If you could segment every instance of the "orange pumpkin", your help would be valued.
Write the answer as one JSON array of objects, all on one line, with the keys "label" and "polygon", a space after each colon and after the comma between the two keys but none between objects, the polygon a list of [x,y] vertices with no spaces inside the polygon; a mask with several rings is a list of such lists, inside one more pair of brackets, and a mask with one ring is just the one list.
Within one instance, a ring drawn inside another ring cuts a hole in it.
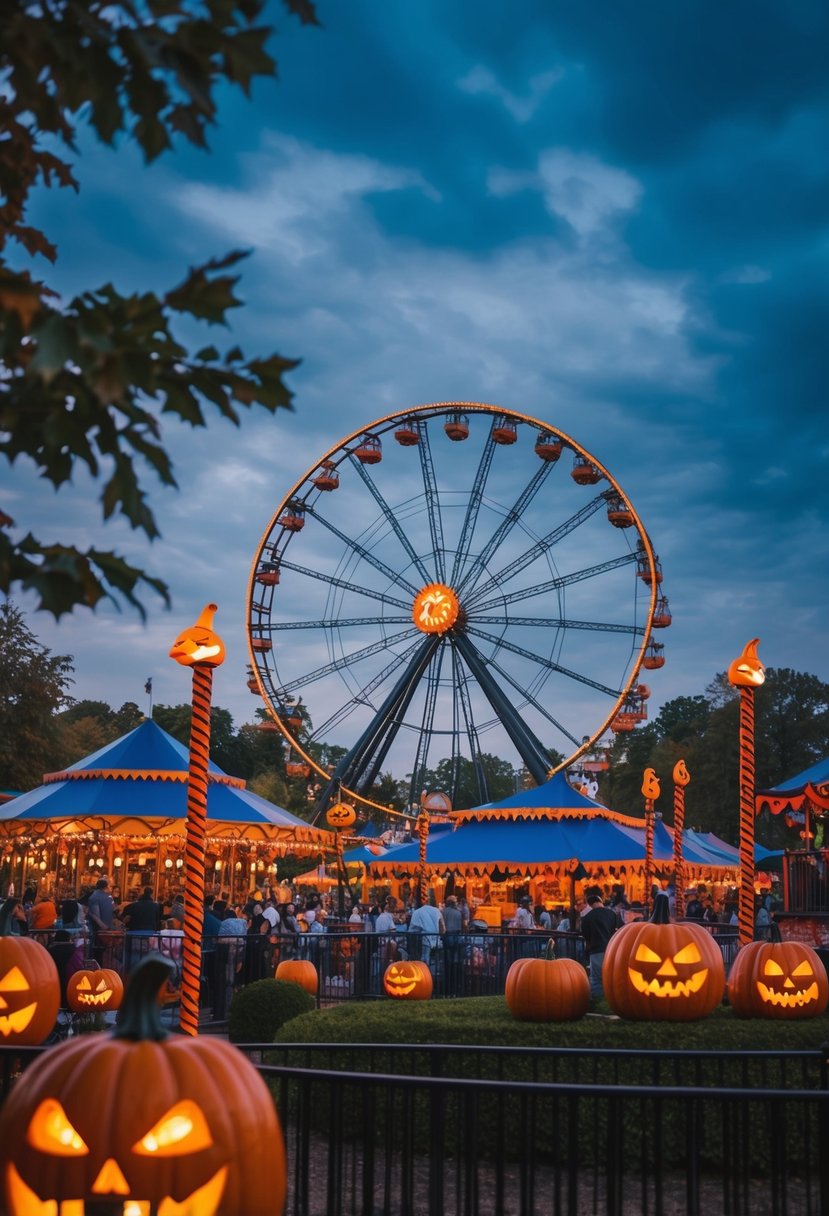
[{"label": "orange pumpkin", "polygon": [[213,619],[218,607],[214,604],[209,604],[204,607],[196,623],[183,631],[176,640],[168,655],[183,666],[201,665],[206,667],[215,668],[223,663],[225,656],[225,647],[222,639],[212,629]]},{"label": "orange pumpkin", "polygon": [[123,996],[123,981],[116,971],[108,969],[79,970],[71,976],[67,984],[67,1004],[69,1009],[76,1012],[105,1012],[119,1009]]},{"label": "orange pumpkin", "polygon": [[822,1014],[829,1004],[829,978],[819,955],[807,944],[794,941],[758,941],[748,943],[739,950],[730,972],[728,982],[728,999],[736,1015],[743,1018],[760,1017],[785,1020],[809,1018]]},{"label": "orange pumpkin", "polygon": [[620,1016],[636,1020],[690,1021],[704,1018],[721,1002],[725,986],[725,971],[721,952],[712,935],[700,926],[684,922],[670,923],[667,895],[657,895],[652,920],[645,922],[633,922],[621,928],[611,938],[606,951],[602,971],[602,982],[605,995],[612,1009]]},{"label": "orange pumpkin", "polygon": [[318,990],[318,974],[314,964],[306,960],[284,960],[278,964],[275,973],[275,979],[295,983],[316,998]]},{"label": "orange pumpkin", "polygon": [[72,1038],[44,1053],[27,1070],[25,1083],[14,1087],[0,1111],[0,1177],[7,1216],[30,1216],[34,1212],[83,1212],[96,1202],[110,1211],[185,1212],[194,1216],[283,1211],[286,1175],[283,1141],[271,1093],[255,1069],[235,1047],[215,1036],[170,1036],[161,1023],[157,994],[173,966],[158,955],[148,955],[132,972],[115,1032]]},{"label": "orange pumpkin", "polygon": [[400,960],[392,963],[386,968],[383,979],[384,989],[387,995],[396,999],[427,1000],[431,997],[433,989],[433,979],[428,966],[424,962],[416,960]]},{"label": "orange pumpkin", "polygon": [[537,1022],[577,1020],[586,1014],[590,1000],[590,988],[585,968],[570,958],[555,959],[549,946],[544,958],[525,958],[516,960],[508,970],[505,988],[506,1003],[513,1017],[518,1020]]},{"label": "orange pumpkin", "polygon": [[15,901],[11,900],[6,902],[0,915],[0,1043],[11,1045],[37,1045],[43,1043],[54,1027],[60,1005],[61,994],[58,972],[54,961],[46,949],[32,938],[11,935],[11,915]]},{"label": "orange pumpkin", "polygon": [[731,684],[736,687],[754,688],[763,684],[765,680],[765,669],[757,654],[759,639],[755,638],[746,644],[741,655],[730,664],[728,670],[728,679]]},{"label": "orange pumpkin", "polygon": [[356,820],[356,812],[353,806],[347,803],[339,802],[331,806],[326,813],[326,821],[330,827],[337,829],[342,829],[352,826]]}]

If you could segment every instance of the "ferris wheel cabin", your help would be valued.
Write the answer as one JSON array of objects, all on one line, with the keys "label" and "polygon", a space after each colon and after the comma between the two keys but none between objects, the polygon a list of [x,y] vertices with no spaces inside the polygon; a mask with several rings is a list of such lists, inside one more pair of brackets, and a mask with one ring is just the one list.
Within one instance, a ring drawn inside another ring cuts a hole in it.
[{"label": "ferris wheel cabin", "polygon": [[320,467],[319,471],[313,479],[313,485],[321,491],[329,492],[337,489],[339,485],[339,475],[335,463],[330,460],[325,460]]},{"label": "ferris wheel cabin", "polygon": [[420,435],[416,423],[410,419],[405,419],[395,431],[394,434],[395,439],[401,446],[406,447],[416,446],[420,441]]},{"label": "ferris wheel cabin", "polygon": [[510,445],[515,443],[517,438],[517,426],[514,421],[506,418],[497,418],[493,425],[491,433],[493,441],[500,445]]},{"label": "ferris wheel cabin", "polygon": [[382,460],[382,445],[379,437],[372,434],[364,435],[354,452],[357,459],[364,465],[374,465],[378,463]]},{"label": "ferris wheel cabin", "polygon": [[444,430],[449,439],[456,442],[462,441],[467,439],[469,434],[469,424],[467,416],[462,413],[454,413],[449,415],[444,425]]},{"label": "ferris wheel cabin", "polygon": [[642,665],[646,670],[655,670],[660,668],[665,665],[664,644],[651,640],[648,644],[643,658]]},{"label": "ferris wheel cabin", "polygon": [[550,432],[540,432],[534,445],[535,451],[539,458],[549,463],[554,463],[560,458],[563,447],[562,441],[558,439]]},{"label": "ferris wheel cabin", "polygon": [[301,531],[305,523],[305,508],[296,503],[288,503],[283,513],[279,517],[277,521],[285,530],[292,532],[297,532]]},{"label": "ferris wheel cabin", "polygon": [[598,483],[602,476],[598,468],[585,456],[576,453],[573,468],[570,473],[572,478],[578,485],[589,485]]},{"label": "ferris wheel cabin", "polygon": [[607,516],[608,520],[614,527],[623,528],[628,528],[634,525],[634,518],[632,512],[620,495],[614,493],[608,498],[607,505]]},{"label": "ferris wheel cabin", "polygon": [[662,595],[658,599],[652,620],[652,626],[655,628],[665,628],[671,625],[672,621],[672,615],[670,611],[668,601],[666,596]]}]

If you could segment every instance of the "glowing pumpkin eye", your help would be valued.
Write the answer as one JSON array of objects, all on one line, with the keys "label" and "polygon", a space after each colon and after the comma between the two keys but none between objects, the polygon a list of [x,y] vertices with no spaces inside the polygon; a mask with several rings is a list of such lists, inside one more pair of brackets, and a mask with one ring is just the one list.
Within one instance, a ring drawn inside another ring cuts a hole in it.
[{"label": "glowing pumpkin eye", "polygon": [[813,969],[809,960],[805,960],[796,967],[792,973],[792,977],[800,977],[813,975]]},{"label": "glowing pumpkin eye", "polygon": [[783,969],[774,959],[769,959],[765,961],[764,970],[764,974],[774,976],[782,976],[784,973]]},{"label": "glowing pumpkin eye", "polygon": [[635,960],[641,962],[656,963],[658,964],[662,962],[661,956],[652,950],[646,944],[640,944],[637,949]]},{"label": "glowing pumpkin eye", "polygon": [[59,1102],[52,1098],[42,1100],[31,1121],[27,1135],[28,1143],[34,1148],[46,1153],[59,1156],[80,1156],[88,1154],[89,1150],[85,1143],[71,1123]]},{"label": "glowing pumpkin eye", "polygon": [[24,975],[17,966],[13,966],[0,981],[0,990],[7,992],[11,992],[15,991],[22,992],[28,991],[30,986]]},{"label": "glowing pumpkin eye", "polygon": [[680,964],[693,964],[698,963],[702,960],[697,943],[691,942],[680,950],[674,957],[674,962]]},{"label": "glowing pumpkin eye", "polygon": [[191,1100],[183,1100],[170,1109],[134,1147],[132,1151],[139,1155],[171,1156],[183,1152],[195,1152],[211,1146],[213,1142],[205,1117],[200,1108]]}]

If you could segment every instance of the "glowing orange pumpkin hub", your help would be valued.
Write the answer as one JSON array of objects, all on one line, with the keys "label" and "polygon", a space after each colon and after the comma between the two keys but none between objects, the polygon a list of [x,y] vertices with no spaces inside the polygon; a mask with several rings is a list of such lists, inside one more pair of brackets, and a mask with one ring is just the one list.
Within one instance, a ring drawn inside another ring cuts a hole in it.
[{"label": "glowing orange pumpkin hub", "polygon": [[205,606],[197,622],[183,631],[176,640],[168,655],[183,666],[201,665],[214,668],[222,664],[225,657],[225,647],[221,638],[212,629],[213,618],[218,608],[214,603]]},{"label": "glowing orange pumpkin hub", "polygon": [[457,621],[460,610],[458,598],[452,589],[441,583],[432,583],[423,588],[414,599],[412,614],[414,623],[418,629],[427,634],[438,634],[448,632]]}]

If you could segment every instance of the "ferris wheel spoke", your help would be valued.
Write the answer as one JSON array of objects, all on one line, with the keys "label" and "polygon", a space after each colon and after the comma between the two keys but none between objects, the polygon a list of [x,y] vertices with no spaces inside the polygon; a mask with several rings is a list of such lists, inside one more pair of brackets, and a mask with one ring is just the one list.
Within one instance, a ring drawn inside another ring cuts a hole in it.
[{"label": "ferris wheel spoke", "polygon": [[467,560],[496,446],[490,428],[476,472],[463,524],[451,574],[451,585],[455,586]]},{"label": "ferris wheel spoke", "polygon": [[[272,624],[272,631],[312,629],[323,630],[328,630],[359,626],[371,625],[375,626],[379,623],[377,615],[368,617],[344,618],[328,618],[316,620],[300,621],[280,621]],[[382,625],[411,623],[411,613],[404,616],[387,617],[383,616],[381,620]]]},{"label": "ferris wheel spoke", "polygon": [[453,642],[511,740],[533,778],[540,784],[544,782],[552,765],[552,760],[544,747],[521,718],[489,672],[486,661],[467,636],[459,635],[453,638]]},{"label": "ferris wheel spoke", "polygon": [[370,699],[377,689],[382,687],[391,676],[399,672],[401,664],[408,663],[414,652],[420,645],[421,639],[419,634],[418,637],[407,650],[393,658],[383,669],[342,705],[324,722],[314,729],[310,736],[311,740],[323,739],[334,729],[349,718],[358,708],[372,705]]},{"label": "ferris wheel spoke", "polygon": [[427,428],[423,426],[420,430],[420,441],[418,445],[425,495],[435,567],[439,579],[445,582],[445,547],[439,494]]},{"label": "ferris wheel spoke", "polygon": [[[457,649],[453,645],[453,669],[455,677],[455,685],[458,690],[458,698],[464,723],[464,730],[470,746],[470,755],[481,805],[489,800],[489,793],[485,770],[483,765],[481,747],[473,715],[468,685],[468,673],[461,662]],[[450,795],[454,806],[460,778],[460,757],[456,754],[456,762],[453,774],[454,785]]]},{"label": "ferris wheel spoke", "polygon": [[328,519],[315,510],[313,506],[305,504],[305,514],[313,518],[362,559],[371,565],[393,584],[414,597],[417,593],[418,589],[403,576],[384,563],[370,550],[358,544],[339,529]]},{"label": "ferris wheel spoke", "polygon": [[357,785],[365,769],[366,761],[381,746],[387,735],[390,735],[389,746],[399,731],[405,713],[417,689],[419,683],[441,641],[439,636],[433,635],[425,638],[405,668],[369,726],[350,750],[337,765],[333,777],[334,781],[350,787]]},{"label": "ferris wheel spoke", "polygon": [[492,626],[521,626],[551,629],[566,629],[617,633],[635,636],[644,636],[645,630],[643,626],[618,623],[581,621],[562,618],[523,617],[507,616],[488,616],[480,618],[473,617],[477,624]]},{"label": "ferris wheel spoke", "polygon": [[491,592],[496,586],[500,586],[529,566],[590,518],[601,508],[606,505],[607,492],[602,492],[572,515],[560,525],[545,535],[496,574],[492,575],[486,582],[477,587],[473,593],[467,596],[467,601],[470,606],[474,606],[476,599]]},{"label": "ferris wheel spoke", "polygon": [[443,645],[436,653],[427,673],[426,692],[411,777],[411,789],[414,795],[422,788],[424,773],[428,766],[430,745],[432,741],[435,715],[443,660],[447,647]]},{"label": "ferris wheel spoke", "polygon": [[551,671],[564,675],[586,686],[591,687],[615,699],[620,696],[620,691],[593,680],[576,672],[564,667],[550,659],[512,643],[505,638],[489,634],[478,628],[468,627],[468,632],[490,643],[495,647],[505,649]]},{"label": "ferris wheel spoke", "polygon": [[558,577],[545,581],[534,586],[511,592],[507,592],[497,598],[475,606],[473,615],[476,620],[480,619],[480,614],[494,608],[502,608],[506,605],[549,593],[622,567],[636,561],[636,553],[627,553],[617,558]]},{"label": "ferris wheel spoke", "polygon": [[337,588],[359,594],[375,600],[385,605],[411,612],[411,604],[374,589],[349,582],[332,575],[323,573],[301,565],[282,559],[280,563],[280,569],[294,572],[299,574],[325,583]]},{"label": "ferris wheel spoke", "polygon": [[481,552],[467,570],[456,589],[458,593],[465,591],[467,595],[471,593],[493,554],[506,539],[536,495],[554,466],[548,462],[542,462],[529,482],[493,533]]},{"label": "ferris wheel spoke", "polygon": [[350,453],[349,460],[358,473],[383,514],[387,522],[394,532],[407,555],[426,583],[433,581],[433,577],[427,570],[423,562],[412,546],[396,515],[383,496],[365,467],[354,455]]},{"label": "ferris wheel spoke", "polygon": [[560,722],[543,707],[539,701],[526,689],[521,686],[496,660],[491,658],[487,660],[488,666],[499,673],[499,675],[517,691],[525,701],[529,704],[554,727],[572,743],[578,748],[582,741],[575,736]]},{"label": "ferris wheel spoke", "polygon": [[393,644],[411,637],[413,631],[407,630],[394,635],[390,635],[349,654],[338,657],[336,660],[316,669],[310,673],[287,682],[280,686],[280,692],[284,695],[305,687],[310,684],[332,673],[341,671],[387,648]]}]

